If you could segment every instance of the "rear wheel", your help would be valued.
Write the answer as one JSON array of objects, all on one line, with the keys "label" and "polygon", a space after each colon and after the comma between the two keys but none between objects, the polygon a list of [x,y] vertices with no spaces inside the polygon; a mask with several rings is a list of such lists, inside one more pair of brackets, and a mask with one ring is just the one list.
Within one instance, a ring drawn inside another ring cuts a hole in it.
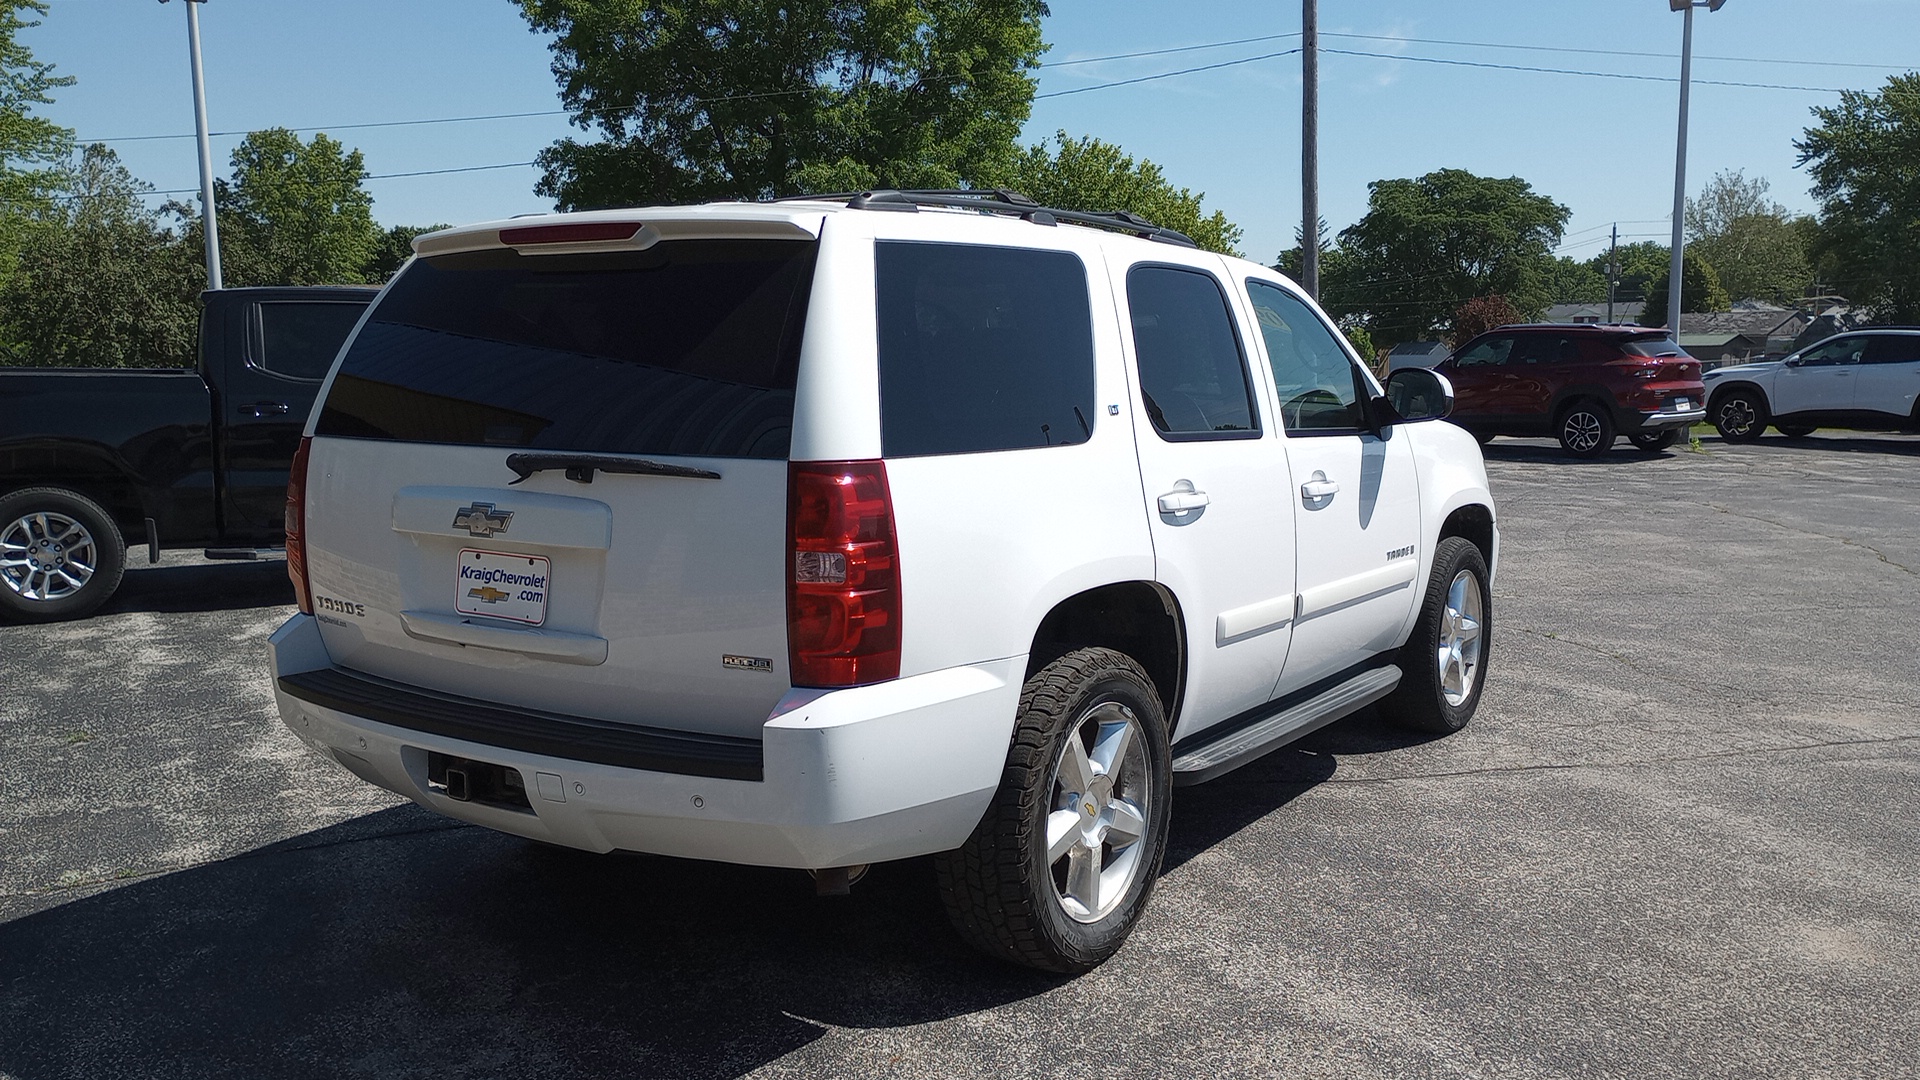
[{"label": "rear wheel", "polygon": [[1609,410],[1595,401],[1583,399],[1575,402],[1562,412],[1558,425],[1558,436],[1563,449],[1573,456],[1585,458],[1597,457],[1611,448],[1615,438],[1616,429]]},{"label": "rear wheel", "polygon": [[1814,426],[1789,424],[1785,425],[1775,424],[1775,430],[1785,437],[1792,439],[1800,439],[1808,436],[1815,430]]},{"label": "rear wheel", "polygon": [[1662,431],[1642,432],[1630,436],[1630,441],[1639,449],[1650,452],[1655,452],[1667,449],[1675,445],[1679,439],[1679,432],[1676,428]]},{"label": "rear wheel", "polygon": [[1458,731],[1473,717],[1481,694],[1491,642],[1492,615],[1486,563],[1480,549],[1462,537],[1446,537],[1436,547],[1433,567],[1416,626],[1397,660],[1404,674],[1398,686],[1379,706],[1384,715],[1408,728],[1442,734]]},{"label": "rear wheel", "polygon": [[940,893],[954,926],[968,942],[997,957],[1044,970],[1067,973],[1088,971],[1118,951],[1145,905],[1164,854],[1170,803],[1171,757],[1163,710],[1149,678],[1130,657],[1105,648],[1084,648],[1062,655],[1030,678],[1022,691],[1019,717],[1000,788],[979,825],[961,848],[935,857]]},{"label": "rear wheel", "polygon": [[1756,391],[1742,388],[1728,391],[1716,399],[1711,409],[1711,420],[1722,438],[1730,442],[1751,442],[1760,438],[1769,421],[1769,411],[1764,401]]},{"label": "rear wheel", "polygon": [[86,616],[103,604],[117,589],[124,571],[124,541],[108,513],[91,499],[67,489],[42,487],[19,490],[0,498],[0,615],[17,622],[47,622]]},{"label": "rear wheel", "polygon": [[1496,437],[1493,433],[1473,432],[1474,437],[1479,444],[1484,446],[1490,443]]}]

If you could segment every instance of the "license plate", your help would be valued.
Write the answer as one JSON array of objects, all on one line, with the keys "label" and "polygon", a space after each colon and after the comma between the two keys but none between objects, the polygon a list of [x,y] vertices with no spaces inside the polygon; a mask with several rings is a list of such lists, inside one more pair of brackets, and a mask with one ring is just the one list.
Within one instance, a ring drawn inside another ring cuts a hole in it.
[{"label": "license plate", "polygon": [[464,548],[460,553],[454,606],[459,613],[497,618],[533,625],[544,624],[550,587],[550,560],[544,557]]},{"label": "license plate", "polygon": [[1681,412],[1688,411],[1691,407],[1691,402],[1689,398],[1681,397],[1673,400],[1672,411]]}]

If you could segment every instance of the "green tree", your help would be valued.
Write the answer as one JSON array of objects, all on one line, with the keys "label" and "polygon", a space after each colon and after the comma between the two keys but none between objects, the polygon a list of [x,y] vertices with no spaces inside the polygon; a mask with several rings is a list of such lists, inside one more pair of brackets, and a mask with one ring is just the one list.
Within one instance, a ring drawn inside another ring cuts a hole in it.
[{"label": "green tree", "polygon": [[1786,207],[1768,198],[1769,182],[1763,178],[1746,179],[1740,170],[1718,172],[1698,197],[1687,199],[1684,220],[1689,246],[1713,267],[1728,295],[1740,299],[1755,298],[1778,302],[1804,297],[1813,277],[1802,235]]},{"label": "green tree", "polygon": [[0,282],[10,273],[25,234],[36,217],[51,212],[55,195],[66,183],[65,166],[73,150],[73,132],[31,112],[35,105],[52,104],[51,90],[72,85],[73,77],[53,75],[54,66],[37,62],[29,48],[16,39],[20,30],[39,25],[39,20],[23,17],[27,13],[44,16],[48,9],[43,0],[0,0]]},{"label": "green tree", "polygon": [[1554,303],[1598,303],[1606,300],[1606,281],[1602,272],[1586,262],[1580,262],[1564,255],[1550,260],[1544,267],[1543,287]]},{"label": "green tree", "polygon": [[422,234],[450,227],[444,223],[425,227],[405,226],[393,226],[382,233],[366,271],[367,280],[374,282],[383,282],[391,278],[412,254],[412,240]]},{"label": "green tree", "polygon": [[1242,230],[1228,221],[1220,211],[1206,212],[1202,205],[1204,194],[1172,186],[1156,163],[1125,154],[1118,146],[1085,136],[1075,141],[1063,131],[1056,133],[1053,145],[1034,144],[1001,166],[990,167],[975,178],[976,186],[1006,188],[1028,195],[1044,205],[1063,209],[1095,212],[1128,211],[1158,225],[1185,233],[1203,248],[1237,256]]},{"label": "green tree", "polygon": [[[1720,312],[1729,310],[1731,305],[1728,293],[1721,285],[1715,269],[1695,251],[1688,249],[1683,252],[1683,263],[1681,300],[1683,313]],[[1670,267],[1648,283],[1648,293],[1640,322],[1642,326],[1659,327],[1667,324]]]},{"label": "green tree", "polygon": [[1833,286],[1882,321],[1920,322],[1920,167],[1920,72],[1891,77],[1879,92],[1844,91],[1838,106],[1814,108],[1817,124],[1795,143],[1801,165],[1809,168],[1813,181],[1812,193],[1821,203],[1820,255],[1831,260]]},{"label": "green tree", "polygon": [[25,231],[16,271],[0,289],[0,319],[19,356],[28,363],[70,366],[193,366],[199,306],[196,295],[203,278],[197,267],[199,248],[189,248],[178,235],[163,228],[159,214],[146,206],[141,197],[150,188],[133,177],[107,147],[97,144],[86,147],[71,173],[59,209],[34,221]]},{"label": "green tree", "polygon": [[576,126],[600,134],[597,142],[563,139],[539,154],[545,173],[535,189],[567,208],[746,198],[879,187],[954,187],[987,174],[1016,152],[1015,140],[1030,111],[1046,5],[1038,0],[922,0],[918,2],[854,3],[831,0],[517,0],[533,30],[555,35],[553,69]]},{"label": "green tree", "polygon": [[[361,187],[366,176],[363,155],[319,132],[309,143],[283,127],[249,133],[232,154],[233,177],[215,182],[218,213],[224,283],[230,286],[354,284],[369,282],[385,236],[371,216],[372,196]],[[200,229],[197,214],[180,203],[174,211],[189,219],[189,242],[199,244]]]},{"label": "green tree", "polygon": [[1646,300],[1648,282],[1667,271],[1670,261],[1670,247],[1650,240],[1621,245],[1612,251],[1604,251],[1587,260],[1586,265],[1605,277],[1610,256],[1618,268],[1616,274],[1615,301],[1621,303],[1636,302]]},{"label": "green tree", "polygon": [[1495,179],[1449,168],[1414,179],[1379,180],[1370,185],[1368,214],[1339,235],[1344,280],[1330,283],[1323,268],[1322,300],[1336,315],[1361,314],[1382,341],[1404,341],[1449,328],[1455,310],[1465,299],[1497,293],[1506,296],[1524,317],[1534,317],[1552,301],[1548,288],[1553,268],[1552,249],[1561,239],[1569,211],[1518,178]]}]

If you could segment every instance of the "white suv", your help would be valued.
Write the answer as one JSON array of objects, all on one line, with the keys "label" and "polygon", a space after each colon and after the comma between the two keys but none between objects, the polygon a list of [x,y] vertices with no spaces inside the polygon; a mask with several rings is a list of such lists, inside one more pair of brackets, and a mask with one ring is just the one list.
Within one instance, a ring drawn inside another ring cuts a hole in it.
[{"label": "white suv", "polygon": [[1452,399],[1444,380],[1424,369],[1396,372],[1383,392],[1309,299],[1270,268],[1205,252],[1134,217],[1049,211],[1005,193],[889,192],[790,201],[580,213],[485,224],[428,234],[344,347],[309,423],[288,495],[288,561],[302,610],[271,637],[278,706],[291,731],[362,778],[446,815],[554,844],[810,869],[826,891],[842,890],[866,863],[932,854],[955,926],[990,953],[1049,970],[1085,971],[1117,949],[1145,903],[1164,853],[1172,786],[1212,778],[1374,701],[1410,725],[1451,732],[1473,714],[1486,676],[1497,530],[1478,445],[1443,417]]},{"label": "white suv", "polygon": [[1804,437],[1818,427],[1920,431],[1920,327],[1879,327],[1830,337],[1780,360],[1721,367],[1704,373],[1709,416],[1724,440],[1743,442],[1759,439],[1769,424],[1788,438]]}]

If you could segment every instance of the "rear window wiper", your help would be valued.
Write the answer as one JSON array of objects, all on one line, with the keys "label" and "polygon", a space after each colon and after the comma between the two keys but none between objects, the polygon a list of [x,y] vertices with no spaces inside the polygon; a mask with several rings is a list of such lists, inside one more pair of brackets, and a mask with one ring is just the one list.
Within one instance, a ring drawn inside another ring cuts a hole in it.
[{"label": "rear window wiper", "polygon": [[640,459],[576,453],[516,453],[508,456],[505,465],[519,477],[508,486],[520,483],[537,472],[562,469],[567,479],[581,483],[591,483],[596,470],[604,472],[716,480],[722,479],[721,474],[712,470]]}]

